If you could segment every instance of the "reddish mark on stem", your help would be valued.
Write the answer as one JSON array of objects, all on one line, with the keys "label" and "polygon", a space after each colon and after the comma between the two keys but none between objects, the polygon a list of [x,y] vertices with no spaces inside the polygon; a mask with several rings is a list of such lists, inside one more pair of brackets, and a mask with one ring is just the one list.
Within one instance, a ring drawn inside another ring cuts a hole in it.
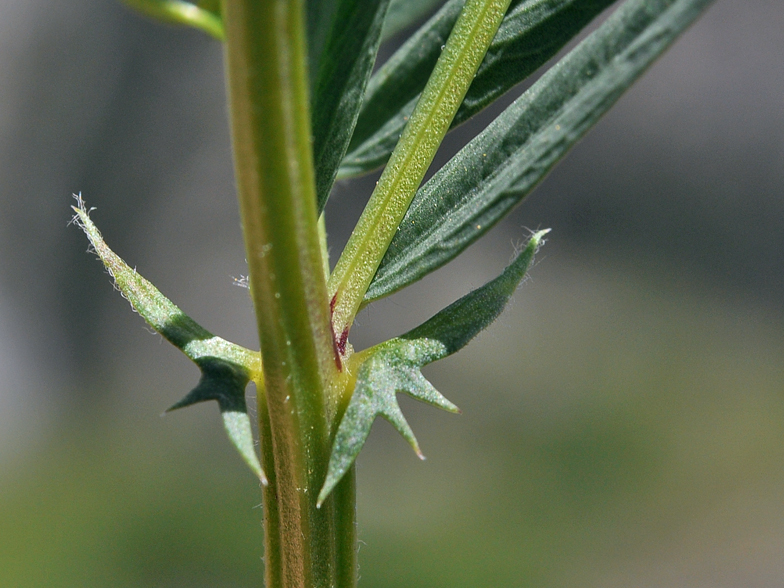
[{"label": "reddish mark on stem", "polygon": [[341,354],[341,355],[345,355],[347,343],[347,340],[349,332],[349,327],[346,327],[342,332],[340,337],[337,343],[337,347]]},{"label": "reddish mark on stem", "polygon": [[342,362],[340,354],[337,348],[336,342],[335,342],[333,337],[333,344],[335,361],[337,369],[342,372]]},{"label": "reddish mark on stem", "polygon": [[342,372],[342,358],[345,354],[346,347],[349,328],[347,327],[344,329],[339,338],[337,338],[334,327],[333,317],[337,299],[337,293],[334,294],[330,302],[330,319],[332,334],[333,349],[335,356],[335,362],[338,370]]}]

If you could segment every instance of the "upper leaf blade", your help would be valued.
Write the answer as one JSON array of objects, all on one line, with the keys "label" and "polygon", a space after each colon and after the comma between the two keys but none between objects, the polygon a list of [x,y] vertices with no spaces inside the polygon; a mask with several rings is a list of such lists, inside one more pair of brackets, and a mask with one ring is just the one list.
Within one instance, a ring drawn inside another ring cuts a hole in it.
[{"label": "upper leaf blade", "polygon": [[616,101],[620,96],[713,0],[628,0],[605,23],[550,70],[429,180],[418,192],[387,252],[364,299],[366,303],[392,293],[419,279],[451,260],[498,222],[540,182],[554,165]]},{"label": "upper leaf blade", "polygon": [[384,22],[382,33],[382,41],[386,41],[396,34],[414,23],[425,16],[444,0],[391,0],[388,12]]},{"label": "upper leaf blade", "polygon": [[373,422],[378,415],[386,418],[406,439],[418,455],[422,457],[417,441],[397,402],[396,393],[403,392],[417,399],[451,412],[459,412],[456,406],[446,399],[425,379],[420,370],[423,366],[453,354],[465,345],[499,316],[531,265],[544,236],[549,230],[534,233],[524,249],[500,276],[459,299],[416,328],[401,336],[375,346],[352,357],[350,368],[356,371],[357,377],[353,393],[336,433],[325,482],[319,495],[319,503],[323,501],[352,465],[368,436]]},{"label": "upper leaf blade", "polygon": [[306,22],[309,78],[311,93],[318,74],[327,39],[331,31],[337,9],[343,0],[305,0]]},{"label": "upper leaf blade", "polygon": [[[452,127],[461,124],[527,77],[554,55],[589,22],[616,0],[513,0],[464,100],[452,123]],[[450,0],[386,62],[370,80],[355,132],[339,173],[340,177],[347,177],[370,171],[386,162],[436,61],[465,0]]]},{"label": "upper leaf blade", "polygon": [[[347,177],[368,171],[385,163],[395,146],[402,130],[399,117],[410,115],[437,62],[442,50],[466,0],[450,0],[403,44],[393,55],[370,79],[348,150],[339,170],[339,177]],[[385,123],[391,124],[389,132],[382,132]]]},{"label": "upper leaf blade", "polygon": [[331,0],[327,2],[318,2],[311,0],[308,4],[309,53],[311,84],[311,121],[318,210],[323,210],[351,137],[380,42],[382,28],[389,0]]}]

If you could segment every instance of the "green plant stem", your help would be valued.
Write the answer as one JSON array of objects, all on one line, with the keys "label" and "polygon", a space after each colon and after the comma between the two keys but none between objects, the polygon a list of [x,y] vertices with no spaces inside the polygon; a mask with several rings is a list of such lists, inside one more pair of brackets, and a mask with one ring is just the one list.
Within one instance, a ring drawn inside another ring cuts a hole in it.
[{"label": "green plant stem", "polygon": [[335,420],[341,398],[333,386],[340,379],[333,345],[317,218],[309,123],[303,8],[302,0],[225,0],[224,7],[227,70],[235,167],[252,297],[257,318],[264,371],[265,405],[258,410],[264,460],[269,478],[265,522],[267,557],[266,579],[268,588],[309,588],[338,586],[337,578],[355,578],[356,570],[338,570],[341,563],[339,538],[348,520],[354,521],[354,505],[339,505],[349,511],[336,513],[334,498],[317,508],[317,493],[325,478]]},{"label": "green plant stem", "polygon": [[336,487],[331,497],[334,505],[336,535],[336,587],[343,588],[356,586],[358,574],[358,550],[356,512],[356,475],[355,466],[353,465],[346,475]]},{"label": "green plant stem", "polygon": [[434,70],[388,163],[329,281],[328,290],[333,303],[333,329],[338,339],[350,327],[383,256],[441,143],[507,10],[510,0],[467,0]]},{"label": "green plant stem", "polygon": [[272,444],[271,424],[262,382],[257,384],[257,414],[259,426],[259,437],[262,467],[266,473],[268,482],[262,488],[262,505],[265,529],[264,544],[264,559],[266,580],[265,584],[270,587],[283,585],[282,554],[280,533],[267,532],[268,529],[280,528],[280,522],[278,512],[277,489],[277,479],[275,475],[275,462]]}]

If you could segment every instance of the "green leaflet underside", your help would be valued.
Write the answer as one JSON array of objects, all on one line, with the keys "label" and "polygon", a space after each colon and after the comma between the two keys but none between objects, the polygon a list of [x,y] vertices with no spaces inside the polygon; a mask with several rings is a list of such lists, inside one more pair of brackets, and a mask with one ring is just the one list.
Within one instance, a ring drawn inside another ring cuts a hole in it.
[{"label": "green leaflet underside", "polygon": [[323,501],[352,465],[368,436],[373,422],[378,415],[384,417],[402,434],[418,455],[422,455],[415,437],[400,409],[396,397],[397,392],[404,392],[412,397],[451,412],[458,412],[457,407],[446,399],[425,379],[420,370],[423,366],[455,353],[499,316],[533,261],[533,257],[548,230],[533,235],[525,248],[500,276],[458,300],[418,327],[401,336],[375,346],[357,355],[354,369],[358,369],[355,388],[337,431],[328,467],[327,477],[319,496],[319,504]]},{"label": "green leaflet underside", "polygon": [[89,217],[89,212],[79,194],[75,210],[74,222],[83,229],[95,251],[114,280],[116,287],[151,327],[179,349],[201,369],[201,377],[199,383],[191,392],[168,410],[172,410],[208,400],[217,400],[223,419],[225,428],[231,442],[254,473],[266,484],[266,480],[256,453],[245,398],[245,389],[251,378],[260,381],[260,356],[258,352],[254,352],[215,336],[195,322],[164,296],[159,290],[130,267],[106,245],[100,233]]},{"label": "green leaflet underside", "polygon": [[208,34],[218,40],[224,40],[225,36],[220,6],[220,0],[201,0],[197,2],[190,2],[182,0],[122,0],[129,6],[150,17],[172,24],[176,24],[194,27]]},{"label": "green leaflet underside", "polygon": [[[349,177],[370,171],[386,163],[423,89],[464,4],[464,0],[450,0],[401,47],[371,78],[348,152],[339,171],[339,177]],[[527,77],[553,56],[600,12],[612,4],[615,0],[513,0],[499,29],[451,126],[455,127],[480,111]]]},{"label": "green leaflet underside", "polygon": [[550,70],[420,188],[389,247],[365,296],[364,303],[384,297],[410,284],[450,261],[498,222],[533,189],[565,154],[616,101],[621,95],[713,0],[628,0],[595,31]]}]

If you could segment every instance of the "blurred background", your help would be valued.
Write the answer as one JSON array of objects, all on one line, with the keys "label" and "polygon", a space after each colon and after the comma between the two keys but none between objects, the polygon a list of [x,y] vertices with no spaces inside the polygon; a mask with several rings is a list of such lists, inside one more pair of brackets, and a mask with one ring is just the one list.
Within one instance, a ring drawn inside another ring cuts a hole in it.
[{"label": "blurred background", "polygon": [[[779,0],[717,1],[506,221],[459,259],[411,289],[365,310],[351,336],[356,349],[399,334],[498,273],[532,228],[553,228],[532,272],[501,319],[464,351],[427,369],[434,384],[464,411],[459,417],[401,399],[428,460],[421,463],[388,424],[378,421],[358,463],[361,587],[779,587],[784,585],[784,4]],[[70,221],[72,193],[82,192],[109,245],[195,319],[222,337],[257,347],[250,301],[231,279],[246,272],[233,183],[220,45],[200,33],[151,23],[110,0],[0,0],[0,587],[259,587],[262,574],[260,490],[228,443],[213,402],[159,417],[197,382],[198,369],[133,314]],[[338,185],[328,208],[333,264],[376,179],[371,177]],[[453,132],[438,164],[497,114],[497,108]]]}]

